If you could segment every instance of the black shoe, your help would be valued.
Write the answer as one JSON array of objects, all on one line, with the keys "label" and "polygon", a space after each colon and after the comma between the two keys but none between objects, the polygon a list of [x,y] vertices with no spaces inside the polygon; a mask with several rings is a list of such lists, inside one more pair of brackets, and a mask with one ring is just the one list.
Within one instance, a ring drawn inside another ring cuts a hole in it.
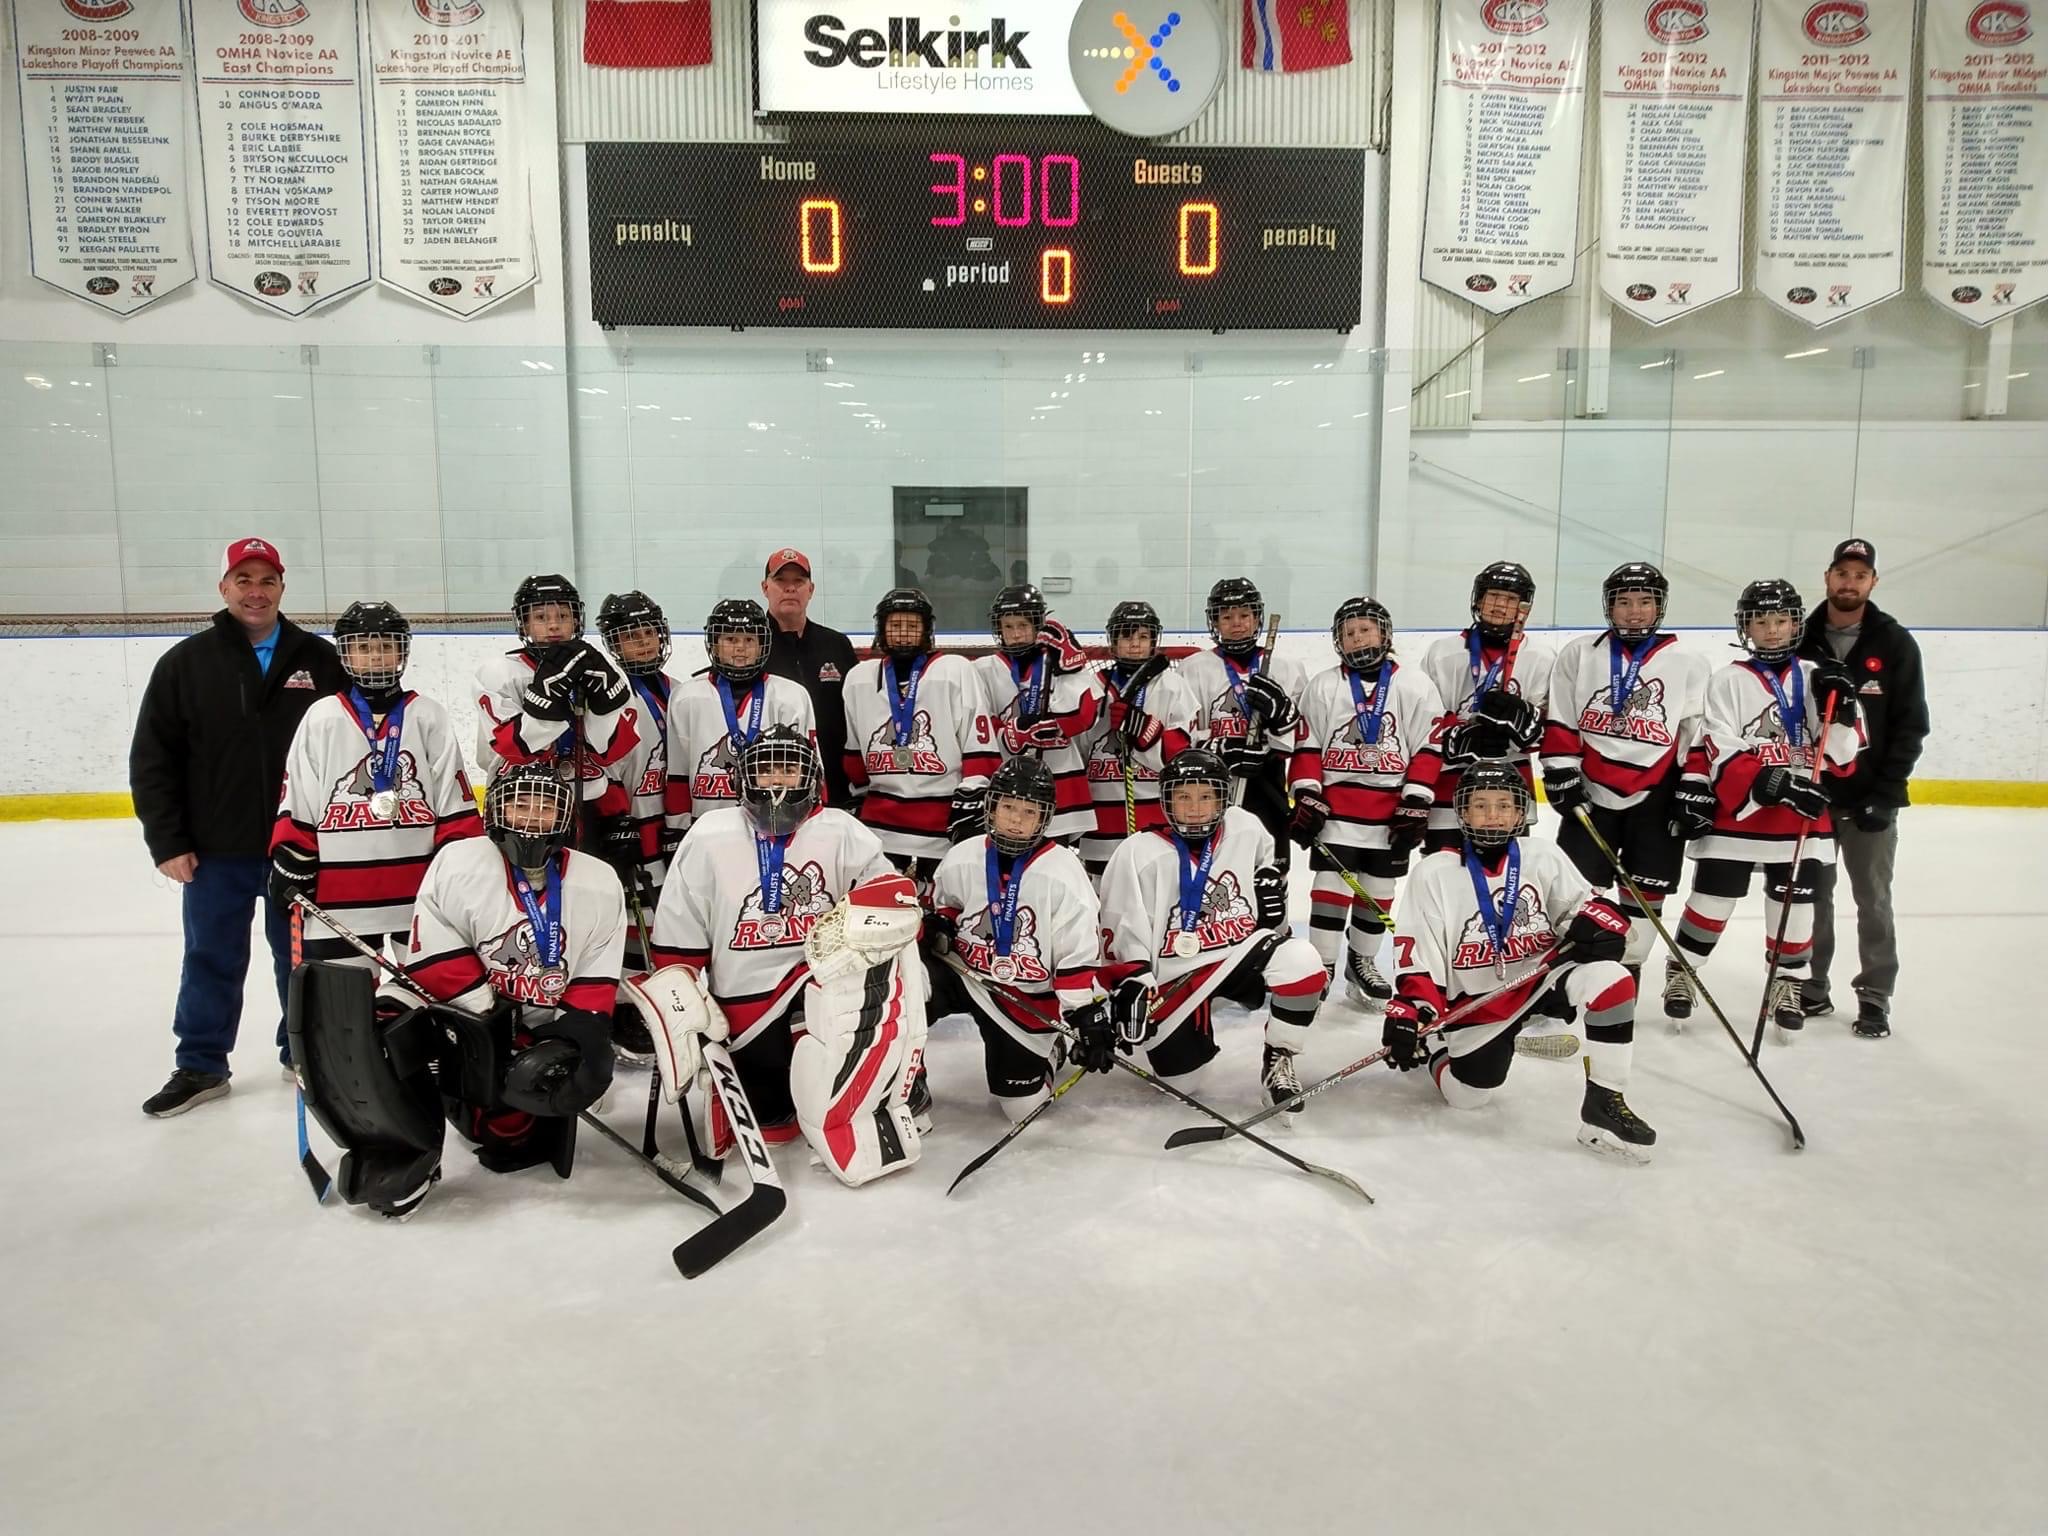
[{"label": "black shoe", "polygon": [[161,1090],[142,1105],[144,1114],[157,1118],[166,1118],[184,1113],[200,1104],[226,1095],[230,1090],[229,1078],[223,1074],[211,1074],[180,1068],[174,1071]]},{"label": "black shoe", "polygon": [[1627,1104],[1622,1094],[1589,1081],[1584,1095],[1578,1141],[1594,1150],[1615,1153],[1633,1161],[1648,1162],[1650,1149],[1656,1142],[1656,1133]]},{"label": "black shoe", "polygon": [[1886,1039],[1891,1035],[1886,1004],[1874,999],[1866,998],[1859,1001],[1858,1014],[1852,1027],[1856,1036],[1867,1039]]}]

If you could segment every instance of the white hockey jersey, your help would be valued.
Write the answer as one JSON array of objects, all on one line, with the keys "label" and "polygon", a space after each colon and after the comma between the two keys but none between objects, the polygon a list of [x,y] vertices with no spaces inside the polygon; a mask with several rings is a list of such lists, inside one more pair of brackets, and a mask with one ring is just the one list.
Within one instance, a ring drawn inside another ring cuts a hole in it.
[{"label": "white hockey jersey", "polygon": [[[1758,778],[1772,767],[1785,766],[1804,776],[1815,771],[1813,744],[1820,735],[1821,709],[1811,686],[1816,663],[1796,657],[1776,669],[1748,659],[1731,663],[1711,676],[1706,691],[1701,740],[1688,757],[1685,776],[1706,782],[1717,799],[1714,830],[1689,844],[1686,853],[1693,859],[1724,859],[1765,865],[1789,863],[1803,827],[1809,830],[1802,857],[1832,864],[1835,856],[1832,822],[1827,810],[1811,825],[1786,806],[1759,804],[1751,794]],[[1864,742],[1860,713],[1856,725],[1832,724],[1828,730],[1819,770],[1822,775],[1849,773]],[[1797,744],[1789,742],[1778,699],[1765,675],[1775,676],[1799,725]]]},{"label": "white hockey jersey", "polygon": [[1096,669],[1094,686],[1103,701],[1094,723],[1081,739],[1095,817],[1082,848],[1087,857],[1107,859],[1115,843],[1127,836],[1126,762],[1116,750],[1113,732],[1121,701],[1159,720],[1163,728],[1161,738],[1151,746],[1130,753],[1130,788],[1139,832],[1164,827],[1158,780],[1164,764],[1192,744],[1196,709],[1194,694],[1177,667],[1171,665],[1125,702],[1116,683],[1113,664],[1103,663]]},{"label": "white hockey jersey", "polygon": [[764,674],[753,687],[732,694],[734,714],[729,720],[715,674],[705,673],[674,684],[667,719],[669,782],[666,812],[671,831],[685,830],[694,816],[737,803],[736,777],[740,749],[762,731],[780,725],[794,727],[816,747],[815,719],[810,695],[802,685],[782,676]]},{"label": "white hockey jersey", "polygon": [[645,724],[638,741],[623,757],[605,767],[607,782],[595,808],[599,817],[630,817],[640,837],[641,865],[649,885],[657,888],[666,874],[669,858],[681,832],[669,830],[668,806],[671,789],[668,772],[667,712],[675,680],[664,674],[628,678]]},{"label": "white hockey jersey", "polygon": [[1674,781],[1701,731],[1709,664],[1705,658],[1682,649],[1675,635],[1655,635],[1636,658],[1608,631],[1573,638],[1560,651],[1552,669],[1541,755],[1545,769],[1579,766],[1590,804],[1615,811],[1633,806],[1664,784]]},{"label": "white hockey jersey", "polygon": [[934,912],[950,915],[958,924],[953,950],[965,967],[964,986],[980,1010],[1015,1032],[1041,1035],[1066,1011],[1085,1006],[1094,995],[1102,941],[1099,904],[1077,853],[1056,843],[1043,843],[1021,861],[1022,868],[1007,877],[1019,881],[1011,946],[1007,955],[997,954],[993,912],[1002,903],[991,894],[988,869],[991,841],[985,834],[953,846],[934,874],[931,904]]},{"label": "white hockey jersey", "polygon": [[[483,827],[450,719],[439,702],[405,691],[390,716],[378,721],[352,692],[321,697],[304,714],[289,750],[271,848],[292,847],[314,856],[318,866],[311,898],[361,935],[400,934],[408,929],[412,905],[435,853],[450,842],[482,835]],[[387,752],[395,753],[385,802],[374,787]],[[326,936],[326,927],[308,918],[308,934]]]},{"label": "white hockey jersey", "polygon": [[[1471,719],[1479,696],[1498,685],[1508,647],[1484,642],[1474,629],[1469,629],[1434,640],[1423,656],[1421,666],[1443,700],[1447,715],[1456,723]],[[1506,690],[1527,700],[1535,711],[1539,730],[1544,719],[1555,652],[1552,643],[1541,634],[1525,631]],[[1456,827],[1453,796],[1469,758],[1450,752],[1447,737],[1443,771],[1438,776],[1436,806],[1429,821],[1432,828]],[[1516,765],[1533,785],[1531,751],[1516,751],[1505,760]]]},{"label": "white hockey jersey", "polygon": [[997,651],[975,661],[1000,760],[1013,756],[1004,743],[1004,727],[1044,720],[1055,724],[1064,740],[1060,747],[1036,752],[1053,776],[1056,806],[1048,834],[1056,838],[1076,837],[1093,829],[1095,819],[1082,741],[1098,718],[1104,702],[1090,669],[1056,675],[1044,653],[1036,651],[1017,662]]},{"label": "white hockey jersey", "polygon": [[1430,804],[1442,766],[1441,737],[1446,726],[1441,698],[1426,675],[1389,658],[1382,669],[1358,675],[1340,663],[1313,676],[1301,697],[1302,726],[1289,772],[1290,785],[1319,787],[1330,804],[1330,816],[1320,836],[1327,845],[1387,849],[1391,819],[1402,798]]},{"label": "white hockey jersey", "polygon": [[588,801],[602,798],[606,783],[605,768],[625,757],[648,729],[639,697],[629,690],[627,702],[615,710],[579,711],[569,724],[528,718],[523,712],[522,695],[535,670],[535,662],[521,648],[488,659],[479,670],[477,680],[479,716],[478,761],[490,778],[504,765],[546,760],[559,763],[565,776],[573,775],[579,729],[582,739],[581,796]]},{"label": "white hockey jersey", "polygon": [[682,963],[704,973],[709,993],[722,1005],[735,1036],[742,1036],[783,1016],[799,995],[808,972],[803,942],[813,927],[855,883],[893,872],[874,833],[841,810],[820,807],[801,823],[784,846],[773,909],[764,897],[761,840],[741,809],[721,806],[696,820],[677,851],[653,918],[652,966]]},{"label": "white hockey jersey", "polygon": [[[1241,665],[1212,648],[1191,653],[1176,664],[1196,703],[1192,730],[1194,744],[1219,751],[1234,741],[1242,741],[1247,736],[1247,715],[1239,693],[1243,678],[1251,671],[1266,672],[1298,706],[1307,683],[1307,670],[1290,656],[1258,650],[1249,664]],[[1292,754],[1299,736],[1299,731],[1267,738],[1268,751],[1286,758]]]},{"label": "white hockey jersey", "polygon": [[[956,789],[984,787],[1000,761],[982,687],[972,662],[959,656],[931,654],[908,695],[887,656],[858,663],[847,677],[842,694],[847,721],[845,771],[859,802],[858,813],[890,853],[902,857],[942,858],[950,844],[948,833],[952,797]],[[899,739],[892,703],[911,718],[907,739]]]},{"label": "white hockey jersey", "polygon": [[[1106,951],[1105,983],[1148,969],[1157,983],[1151,1016],[1163,1035],[1208,997],[1265,934],[1257,922],[1253,876],[1258,869],[1275,864],[1276,848],[1270,833],[1253,813],[1231,806],[1209,844],[1190,848],[1170,831],[1148,832],[1122,842],[1110,860],[1101,882],[1101,909]],[[1175,953],[1175,941],[1182,932],[1192,932],[1197,948],[1191,956]],[[1191,887],[1192,924],[1187,926],[1183,906],[1183,883]],[[1199,866],[1205,848],[1213,849],[1205,875]]]},{"label": "white hockey jersey", "polygon": [[[445,846],[430,865],[414,908],[405,970],[431,996],[481,1013],[489,1010],[494,997],[536,1007],[566,1007],[610,1017],[619,984],[626,929],[624,901],[618,877],[604,861],[567,849],[558,858],[561,946],[551,963],[515,887],[512,868],[496,845],[484,839],[467,839]],[[552,930],[557,918],[546,884],[533,893],[545,925]]]}]

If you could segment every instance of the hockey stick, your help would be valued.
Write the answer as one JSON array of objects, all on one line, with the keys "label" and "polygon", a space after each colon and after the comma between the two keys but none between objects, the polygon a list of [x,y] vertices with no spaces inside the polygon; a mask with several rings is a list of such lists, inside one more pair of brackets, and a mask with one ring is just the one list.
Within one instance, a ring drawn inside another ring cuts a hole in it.
[{"label": "hockey stick", "polygon": [[1393,923],[1390,909],[1378,901],[1354,874],[1344,867],[1329,847],[1323,841],[1311,839],[1311,849],[1322,856],[1358,899],[1364,902],[1377,913],[1385,929],[1391,931]]},{"label": "hockey stick", "polygon": [[1788,1125],[1795,1150],[1804,1149],[1805,1137],[1800,1124],[1762,1072],[1756,1055],[1744,1047],[1741,1037],[1704,984],[1703,979],[1662,922],[1658,911],[1648,901],[1621,863],[1616,852],[1596,828],[1585,806],[1576,805],[1573,814],[1596,847],[1606,859],[1638,908],[1647,916],[1669,952],[1734,1044]]},{"label": "hockey stick", "polygon": [[[1528,976],[1494,991],[1469,998],[1437,1020],[1417,1029],[1417,1040],[1464,1021],[1470,1015],[1505,992],[1541,978],[1570,957],[1567,947],[1560,945]],[[1277,1114],[1297,1108],[1335,1084],[1387,1059],[1391,1053],[1386,1046],[1343,1067],[1310,1085],[1288,1100],[1268,1107],[1244,1122],[1245,1127],[1255,1126]],[[1186,1127],[1171,1134],[1164,1144],[1168,1149],[1222,1140],[1227,1133],[1212,1127]]]},{"label": "hockey stick", "polygon": [[[1269,615],[1262,654],[1265,667],[1270,672],[1274,649],[1276,645],[1281,623],[1281,615],[1276,612]],[[1246,794],[1250,778],[1232,776],[1229,803],[1233,806],[1241,806]],[[1266,733],[1262,721],[1255,740],[1250,731],[1251,722],[1247,720],[1247,742],[1251,745],[1264,746]]]},{"label": "hockey stick", "polygon": [[[314,1191],[317,1203],[324,1204],[332,1188],[332,1180],[311,1149],[308,1133],[304,1088],[295,1062],[293,1068],[296,1109],[296,1132],[299,1163]],[[303,962],[303,915],[295,904],[289,912],[291,969],[295,972]]]},{"label": "hockey stick", "polygon": [[[664,1157],[657,1140],[657,1123],[660,1100],[661,1077],[658,1062],[649,1060],[650,1080],[640,1153],[651,1161]],[[714,1185],[722,1182],[723,1164],[706,1155],[699,1144],[687,1108],[679,1103],[680,1115],[694,1171]],[[640,887],[640,876],[636,870],[636,878],[627,891],[628,902],[641,936],[643,958],[651,962],[651,932],[646,921]]]},{"label": "hockey stick", "polygon": [[1012,1140],[1085,1076],[1085,1071],[1078,1069],[1053,1087],[1049,1097],[1012,1125],[1003,1136],[964,1166],[949,1185],[946,1193],[949,1197],[967,1178],[991,1160]]},{"label": "hockey stick", "polygon": [[[1785,896],[1775,937],[1768,956],[1766,981],[1755,1027],[1750,1053],[1752,1060],[1760,1052],[1766,1025],[1769,1018],[1771,993],[1778,972],[1804,848],[1813,823],[1803,818],[1786,874]],[[1818,784],[1827,733],[1831,727],[1838,695],[1830,693],[1810,759],[1809,783]]]},{"label": "hockey stick", "polygon": [[676,1246],[672,1253],[673,1263],[686,1278],[696,1278],[763,1231],[784,1213],[787,1198],[728,1050],[721,1041],[702,1041],[703,1058],[735,1139],[745,1158],[752,1187],[747,1196],[704,1228]]}]

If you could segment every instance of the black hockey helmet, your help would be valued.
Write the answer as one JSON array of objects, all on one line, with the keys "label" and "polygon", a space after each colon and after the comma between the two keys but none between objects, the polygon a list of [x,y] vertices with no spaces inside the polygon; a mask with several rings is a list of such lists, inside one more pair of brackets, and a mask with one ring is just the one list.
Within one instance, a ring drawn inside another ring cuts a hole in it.
[{"label": "black hockey helmet", "polygon": [[[1526,833],[1533,813],[1533,796],[1518,770],[1508,763],[1494,760],[1482,760],[1464,769],[1454,794],[1454,809],[1466,842],[1477,848],[1497,848]],[[1502,791],[1514,794],[1518,818],[1511,829],[1474,829],[1469,819],[1472,796],[1484,791]]]},{"label": "black hockey helmet", "polygon": [[[1359,672],[1377,668],[1392,650],[1393,628],[1389,611],[1382,603],[1372,597],[1354,597],[1344,601],[1335,611],[1331,627],[1333,646],[1346,667]],[[1346,622],[1353,619],[1368,619],[1379,627],[1382,642],[1377,646],[1355,646],[1347,648],[1342,637]]]},{"label": "black hockey helmet", "polygon": [[779,724],[766,728],[741,752],[736,777],[737,794],[742,811],[759,833],[769,836],[787,836],[820,805],[821,772],[816,752],[808,738],[791,725]]},{"label": "black hockey helmet", "polygon": [[[662,608],[644,593],[635,590],[607,596],[598,611],[597,624],[602,640],[626,673],[635,676],[654,676],[660,673],[671,652],[671,633]],[[658,652],[650,659],[630,661],[621,653],[621,642],[628,638],[638,638],[648,632],[658,638]]]},{"label": "black hockey helmet", "polygon": [[[1003,654],[1014,657],[1026,656],[1037,648],[1037,630],[1046,618],[1048,607],[1045,597],[1035,584],[1024,583],[1007,586],[1001,589],[991,604],[989,612],[990,629],[997,647]],[[1001,632],[1001,619],[1019,615],[1030,620],[1033,633],[1027,641],[1005,642]]]},{"label": "black hockey helmet", "polygon": [[[1255,653],[1261,642],[1259,627],[1265,622],[1265,608],[1262,595],[1256,584],[1247,577],[1227,577],[1213,583],[1206,600],[1205,617],[1209,632],[1218,650],[1232,658],[1242,659]],[[1219,632],[1219,619],[1223,611],[1235,607],[1247,607],[1254,613],[1254,627],[1250,638],[1226,642]]]},{"label": "black hockey helmet", "polygon": [[523,644],[528,644],[527,625],[532,610],[545,605],[560,604],[572,608],[575,635],[581,636],[584,627],[585,609],[575,585],[565,576],[558,574],[531,575],[521,582],[515,592],[512,608],[516,631]]},{"label": "black hockey helmet", "polygon": [[[875,609],[876,632],[873,649],[877,653],[905,660],[932,650],[935,628],[935,611],[928,597],[919,588],[899,587],[888,591],[878,602]],[[891,647],[886,643],[885,632],[888,618],[895,614],[911,614],[921,620],[921,637],[913,647]]]},{"label": "black hockey helmet", "polygon": [[551,761],[509,765],[490,784],[486,794],[484,821],[487,834],[510,862],[521,869],[541,869],[567,845],[575,825],[575,788],[562,778]]},{"label": "black hockey helmet", "polygon": [[[1050,768],[1035,754],[1008,759],[1000,766],[992,778],[985,798],[984,813],[988,834],[1000,853],[1012,856],[1028,853],[1043,840],[1056,806],[1054,782]],[[995,811],[999,800],[1019,800],[1038,807],[1041,813],[1030,835],[1023,838],[1007,837],[996,828]]]},{"label": "black hockey helmet", "polygon": [[[351,603],[335,621],[333,636],[343,671],[357,688],[373,693],[386,693],[397,688],[409,657],[411,626],[408,619],[393,604],[377,600],[361,600]],[[396,640],[396,662],[387,662],[381,655],[372,661],[369,646],[350,643],[367,639]]]},{"label": "black hockey helmet", "polygon": [[[1166,764],[1159,781],[1163,815],[1174,831],[1189,842],[1205,841],[1221,822],[1229,803],[1230,775],[1221,756],[1204,748],[1190,748],[1181,752]],[[1176,807],[1176,791],[1182,787],[1203,784],[1212,786],[1216,793],[1213,812],[1205,817],[1193,816]]]},{"label": "black hockey helmet", "polygon": [[1143,600],[1124,600],[1114,606],[1105,624],[1105,637],[1115,661],[1115,647],[1119,638],[1144,632],[1149,632],[1152,647],[1155,651],[1164,629],[1158,613],[1152,604]]},{"label": "black hockey helmet", "polygon": [[[1665,614],[1669,591],[1669,581],[1657,566],[1647,561],[1630,561],[1618,566],[1604,578],[1602,585],[1603,612],[1618,638],[1629,643],[1639,642],[1650,637],[1661,625]],[[1613,608],[1616,597],[1632,593],[1647,594],[1655,598],[1655,617],[1648,627],[1621,627],[1614,623]]]},{"label": "black hockey helmet", "polygon": [[1473,623],[1485,640],[1497,644],[1505,643],[1512,636],[1513,624],[1490,624],[1480,619],[1480,603],[1488,592],[1500,591],[1512,593],[1522,605],[1533,605],[1537,586],[1529,570],[1518,562],[1502,560],[1491,563],[1478,572],[1472,584],[1470,606]]},{"label": "black hockey helmet", "polygon": [[[1739,643],[1759,661],[1775,665],[1788,659],[1797,651],[1804,620],[1804,607],[1799,593],[1790,581],[1780,578],[1766,578],[1750,582],[1743,589],[1736,604],[1735,621]],[[1749,634],[1749,626],[1755,619],[1780,613],[1788,614],[1792,620],[1787,641],[1781,646],[1765,648],[1758,645]]]},{"label": "black hockey helmet", "polygon": [[[705,621],[705,649],[713,672],[734,686],[747,687],[760,677],[765,669],[771,637],[767,612],[760,603],[748,598],[726,598],[716,603]],[[752,664],[731,664],[720,659],[717,642],[722,635],[753,636],[757,642],[757,651]]]}]

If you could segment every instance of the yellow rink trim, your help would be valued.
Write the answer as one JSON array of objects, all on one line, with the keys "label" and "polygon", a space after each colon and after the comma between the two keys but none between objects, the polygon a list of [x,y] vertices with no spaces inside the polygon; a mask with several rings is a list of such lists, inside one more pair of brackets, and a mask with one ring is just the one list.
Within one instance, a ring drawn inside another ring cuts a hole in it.
[{"label": "yellow rink trim", "polygon": [[[1910,788],[1915,805],[2048,808],[2048,781],[1914,780]],[[88,820],[132,817],[132,801],[126,792],[0,795],[0,823],[48,820]]]}]

